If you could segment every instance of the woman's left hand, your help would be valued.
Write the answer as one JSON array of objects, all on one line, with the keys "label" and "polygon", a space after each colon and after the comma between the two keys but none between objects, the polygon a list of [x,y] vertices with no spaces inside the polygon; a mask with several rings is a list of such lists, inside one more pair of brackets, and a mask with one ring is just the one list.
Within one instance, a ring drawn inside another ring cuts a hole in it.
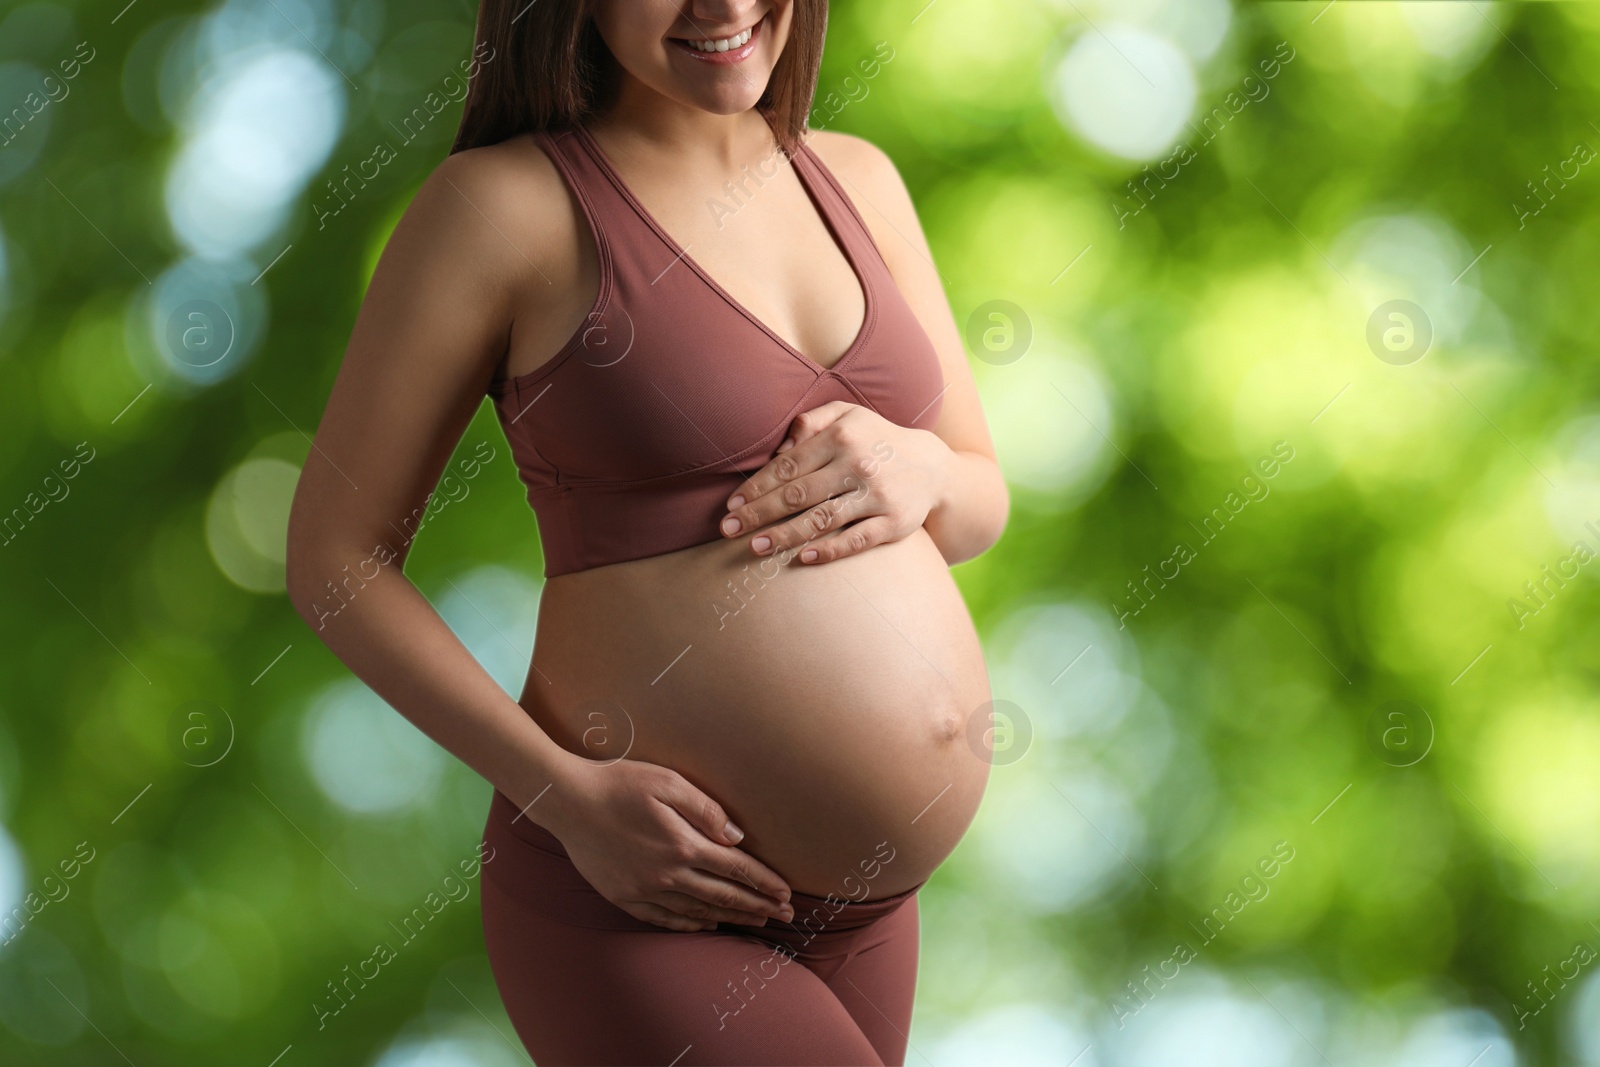
[{"label": "woman's left hand", "polygon": [[[928,515],[941,501],[952,451],[935,433],[902,427],[859,405],[835,400],[797,416],[775,458],[740,486],[728,501],[729,515],[720,526],[725,538],[760,530],[749,542],[758,555],[797,550],[801,563],[828,562],[906,537],[922,526]],[[761,528],[794,517],[770,529]]]}]

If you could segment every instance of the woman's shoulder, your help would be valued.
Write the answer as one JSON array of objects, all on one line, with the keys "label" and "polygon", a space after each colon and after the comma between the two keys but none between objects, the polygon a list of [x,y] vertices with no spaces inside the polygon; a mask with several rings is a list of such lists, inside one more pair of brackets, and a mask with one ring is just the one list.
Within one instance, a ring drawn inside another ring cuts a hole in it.
[{"label": "woman's shoulder", "polygon": [[807,145],[820,154],[837,155],[841,160],[872,166],[892,165],[886,153],[874,143],[861,136],[819,128],[808,128],[803,135]]},{"label": "woman's shoulder", "polygon": [[875,241],[893,270],[908,234],[920,236],[921,228],[910,193],[895,164],[883,149],[862,137],[835,131],[813,130],[806,133],[806,144],[834,176],[865,222]]},{"label": "woman's shoulder", "polygon": [[807,131],[805,135],[806,144],[838,178],[849,180],[866,191],[879,190],[903,185],[897,168],[887,153],[875,144],[862,137],[835,131],[817,129]]},{"label": "woman's shoulder", "polygon": [[521,134],[495,144],[456,151],[442,160],[424,182],[416,198],[448,215],[473,214],[490,225],[489,237],[497,231],[509,238],[514,232],[535,237],[569,214],[562,179],[553,163],[532,134]]},{"label": "woman's shoulder", "polygon": [[905,217],[908,210],[914,212],[906,184],[887,152],[866,139],[847,133],[837,133],[833,130],[810,130],[805,133],[805,143],[840,182],[853,200],[865,200],[896,221]]},{"label": "woman's shoulder", "polygon": [[404,248],[420,254],[472,262],[476,275],[497,278],[519,290],[529,281],[545,283],[562,271],[561,263],[577,260],[580,239],[578,210],[565,190],[563,178],[532,134],[521,134],[498,143],[455,152],[440,161],[417,189],[396,232]]}]

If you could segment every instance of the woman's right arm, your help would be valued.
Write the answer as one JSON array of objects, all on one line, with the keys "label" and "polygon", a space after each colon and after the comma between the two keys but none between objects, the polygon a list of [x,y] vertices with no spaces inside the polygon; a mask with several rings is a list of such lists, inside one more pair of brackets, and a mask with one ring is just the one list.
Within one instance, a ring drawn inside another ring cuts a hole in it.
[{"label": "woman's right arm", "polygon": [[289,523],[286,585],[292,602],[311,628],[356,676],[424,733],[466,763],[569,847],[580,869],[606,897],[641,919],[678,929],[699,929],[708,921],[762,922],[789,893],[780,876],[734,846],[738,840],[717,803],[668,768],[627,760],[603,766],[558,746],[481,666],[403,572],[411,535],[450,456],[478,406],[519,319],[546,313],[554,290],[579,274],[548,235],[571,231],[570,208],[554,171],[530,174],[527,157],[499,147],[452,155],[424,184],[398,224],[377,265],[296,491]]}]

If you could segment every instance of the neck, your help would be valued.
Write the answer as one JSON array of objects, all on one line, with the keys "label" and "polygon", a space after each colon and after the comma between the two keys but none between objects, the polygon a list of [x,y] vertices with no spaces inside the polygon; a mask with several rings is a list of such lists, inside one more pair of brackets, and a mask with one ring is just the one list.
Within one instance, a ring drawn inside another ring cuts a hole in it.
[{"label": "neck", "polygon": [[669,99],[625,74],[612,107],[586,125],[615,155],[682,156],[691,151],[698,161],[733,170],[756,154],[763,154],[773,141],[773,132],[756,108],[730,114],[717,114]]}]

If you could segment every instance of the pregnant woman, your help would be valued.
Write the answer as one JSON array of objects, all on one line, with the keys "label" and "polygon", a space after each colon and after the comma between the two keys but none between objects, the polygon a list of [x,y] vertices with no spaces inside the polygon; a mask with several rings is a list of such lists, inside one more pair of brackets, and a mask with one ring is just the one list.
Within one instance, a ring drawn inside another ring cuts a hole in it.
[{"label": "pregnant woman", "polygon": [[[827,18],[824,0],[482,0],[474,76],[455,149],[422,186],[392,235],[374,273],[296,496],[290,524],[289,593],[308,623],[370,688],[493,784],[481,902],[489,957],[508,1015],[538,1064],[902,1064],[914,995],[918,947],[917,892],[969,827],[987,780],[988,681],[974,629],[948,568],[989,548],[1003,529],[1009,504],[957,330],[906,188],[884,153],[854,137],[806,130]],[[533,660],[519,702],[510,701],[403,574],[407,535],[484,395],[490,396],[536,516],[546,564]]]}]

